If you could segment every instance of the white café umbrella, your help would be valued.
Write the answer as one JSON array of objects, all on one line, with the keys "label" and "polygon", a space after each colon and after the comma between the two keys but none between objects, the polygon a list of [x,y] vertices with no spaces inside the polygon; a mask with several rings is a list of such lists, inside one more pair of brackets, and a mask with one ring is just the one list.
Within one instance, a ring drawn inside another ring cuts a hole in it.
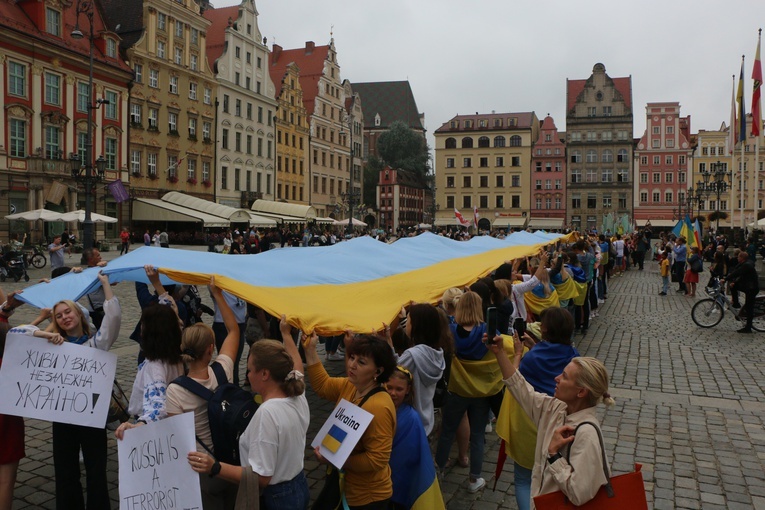
[{"label": "white caf\u00e9 umbrella", "polygon": [[15,220],[20,220],[35,221],[39,220],[48,221],[61,221],[62,213],[49,210],[42,208],[44,209],[39,209],[17,213],[5,216],[6,219]]},{"label": "white caf\u00e9 umbrella", "polygon": [[[367,224],[361,221],[354,218],[352,220],[352,225],[355,226],[365,227],[368,225]],[[335,221],[334,225],[343,225],[347,226],[348,224],[348,219],[344,219],[344,220]]]},{"label": "white caf\u00e9 umbrella", "polygon": [[[77,210],[61,214],[60,221],[72,222],[76,221],[82,223],[85,219],[85,210]],[[97,223],[115,223],[119,221],[115,218],[91,212],[91,218],[92,222]]]}]

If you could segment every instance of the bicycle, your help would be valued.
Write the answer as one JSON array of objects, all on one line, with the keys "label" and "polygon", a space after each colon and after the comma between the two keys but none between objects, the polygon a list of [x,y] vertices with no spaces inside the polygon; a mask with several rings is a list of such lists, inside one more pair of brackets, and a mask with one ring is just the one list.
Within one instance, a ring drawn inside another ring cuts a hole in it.
[{"label": "bicycle", "polygon": [[[725,294],[723,286],[717,277],[712,279],[706,288],[706,292],[710,297],[699,301],[692,307],[691,316],[695,324],[703,328],[710,328],[719,324],[724,317],[726,310],[733,311],[734,318],[745,323],[747,319],[743,312],[743,307],[736,311],[732,308],[731,302]],[[765,332],[765,295],[759,295],[755,298],[754,315],[752,327],[756,331],[761,332]]]},{"label": "bicycle", "polygon": [[47,259],[39,246],[33,246],[31,251],[27,251],[25,254],[25,261],[27,266],[31,266],[40,269],[44,267],[47,263]]}]

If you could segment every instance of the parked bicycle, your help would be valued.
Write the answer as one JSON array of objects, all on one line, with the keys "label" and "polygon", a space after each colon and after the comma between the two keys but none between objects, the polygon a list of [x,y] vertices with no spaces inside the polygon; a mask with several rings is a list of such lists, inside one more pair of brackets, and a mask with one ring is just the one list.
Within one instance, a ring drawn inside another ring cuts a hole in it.
[{"label": "parked bicycle", "polygon": [[27,266],[31,266],[35,268],[40,269],[44,267],[47,263],[47,259],[39,246],[33,245],[31,251],[27,250],[24,255]]},{"label": "parked bicycle", "polygon": [[[696,325],[705,328],[710,328],[719,324],[724,317],[726,310],[732,311],[734,318],[743,322],[747,321],[743,306],[737,310],[733,308],[731,302],[725,294],[722,282],[717,278],[712,278],[705,291],[710,297],[699,301],[694,305],[691,312],[691,316]],[[765,293],[755,297],[754,314],[752,328],[756,331],[761,332],[765,332]]]}]

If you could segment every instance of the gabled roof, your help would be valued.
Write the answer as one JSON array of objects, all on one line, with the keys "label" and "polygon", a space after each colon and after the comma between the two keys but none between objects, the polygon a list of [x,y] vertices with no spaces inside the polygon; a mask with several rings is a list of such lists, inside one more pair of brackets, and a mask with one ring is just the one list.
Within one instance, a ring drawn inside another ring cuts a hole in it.
[{"label": "gabled roof", "polygon": [[[130,48],[139,40],[142,35],[144,30],[143,21],[143,4],[142,0],[100,0],[109,27],[120,35],[121,39],[120,45],[123,50]],[[117,26],[119,26],[119,30],[115,30]]]},{"label": "gabled roof", "polygon": [[[78,40],[71,37],[70,33],[77,24],[77,14],[74,8],[61,9],[61,23],[62,37],[56,37],[39,28],[33,22],[22,7],[22,2],[10,0],[0,0],[0,23],[7,37],[12,37],[9,32],[19,33],[23,38],[30,37],[41,41],[45,44],[80,55],[76,59],[86,66],[90,48],[88,34],[89,26],[85,16],[81,16],[79,27],[86,36]],[[106,57],[95,43],[93,54],[95,61],[122,71],[132,73],[132,71],[119,56],[115,59]],[[107,26],[101,9],[97,8],[93,18],[93,29],[95,35],[107,32],[113,33]]]},{"label": "gabled roof", "polygon": [[[518,113],[502,113],[463,115],[457,115],[445,123],[434,132],[436,133],[453,132],[462,132],[469,131],[473,132],[494,131],[519,130],[531,128],[534,122],[535,112],[520,112]],[[464,120],[473,120],[473,126],[465,129]],[[512,118],[516,119],[515,124],[509,127],[505,119]],[[494,119],[498,119],[502,121],[501,126],[495,127]],[[480,127],[479,120],[486,120],[486,127]],[[451,122],[458,121],[457,127],[451,128]]]},{"label": "gabled roof", "polygon": [[607,81],[611,81],[617,91],[622,97],[625,103],[626,108],[631,111],[632,106],[631,81],[631,77],[626,77],[612,78],[605,73],[605,67],[601,64],[596,64],[593,69],[593,73],[588,79],[576,80],[567,80],[567,112],[571,111],[574,107],[580,95],[584,90],[588,82],[593,79],[596,70],[602,70],[606,77]]},{"label": "gabled roof", "polygon": [[[395,121],[403,122],[412,129],[424,132],[424,127],[413,94],[409,81],[389,81],[387,82],[375,82],[355,83],[351,85],[354,93],[358,93],[362,100],[362,108],[366,129],[387,129]],[[376,126],[375,121],[377,113],[380,117],[380,124]]]},{"label": "gabled roof", "polygon": [[206,46],[208,62],[213,71],[217,73],[217,68],[216,61],[223,53],[226,46],[226,34],[227,30],[239,17],[239,5],[215,9],[211,8],[204,11],[203,16],[213,23],[207,30]]},{"label": "gabled roof", "polygon": [[[274,44],[270,55],[269,70],[274,84],[280,84],[289,64],[294,62],[300,69],[299,81],[303,92],[303,102],[309,121],[313,114],[315,99],[318,94],[318,83],[323,74],[324,64],[329,54],[329,45],[317,46],[310,40],[304,48],[285,50],[279,45]],[[280,91],[281,84],[277,88],[277,98]]]}]

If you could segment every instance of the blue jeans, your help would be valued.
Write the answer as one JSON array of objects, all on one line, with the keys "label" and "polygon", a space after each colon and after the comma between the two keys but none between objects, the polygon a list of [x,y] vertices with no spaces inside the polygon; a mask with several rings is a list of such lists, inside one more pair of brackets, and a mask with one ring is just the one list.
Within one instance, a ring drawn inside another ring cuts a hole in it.
[{"label": "blue jeans", "polygon": [[662,276],[662,292],[666,294],[667,293],[669,292],[670,281],[670,277],[668,276]]},{"label": "blue jeans", "polygon": [[485,431],[490,409],[490,399],[486,397],[469,398],[450,393],[447,397],[443,412],[442,429],[436,451],[436,463],[441,471],[445,466],[453,443],[456,436],[456,432],[463,415],[467,410],[470,427],[470,476],[477,479],[481,477],[485,438]]},{"label": "blue jeans", "polygon": [[519,510],[529,510],[530,506],[530,497],[531,487],[532,471],[521,466],[517,463],[514,463],[514,481],[516,502]]},{"label": "blue jeans", "polygon": [[273,485],[269,485],[263,490],[261,498],[261,508],[268,510],[304,510],[308,508],[309,500],[309,493],[307,481],[304,473],[302,470],[296,477],[289,481],[283,482]]}]

